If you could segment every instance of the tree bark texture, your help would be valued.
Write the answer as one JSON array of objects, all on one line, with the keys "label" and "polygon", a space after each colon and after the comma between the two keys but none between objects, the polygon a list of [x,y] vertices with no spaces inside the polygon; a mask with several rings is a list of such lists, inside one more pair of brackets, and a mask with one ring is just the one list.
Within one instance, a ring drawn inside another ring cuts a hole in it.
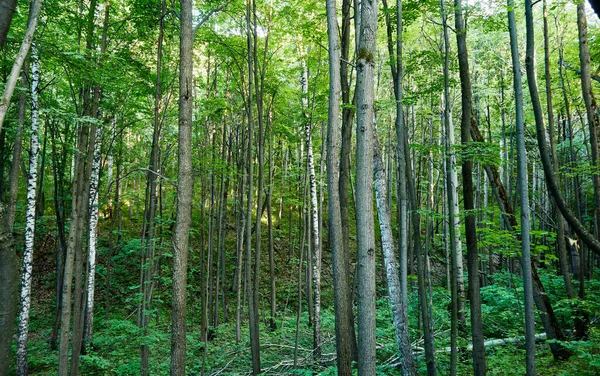
[{"label": "tree bark texture", "polygon": [[340,64],[341,48],[338,36],[339,31],[337,20],[335,0],[326,0],[329,70],[329,94],[326,161],[327,167],[328,219],[328,243],[332,253],[332,261],[334,294],[336,358],[338,374],[344,376],[350,376],[352,372],[351,364],[352,358],[351,343],[352,339],[351,334],[354,330],[351,318],[348,312],[352,313],[352,304],[349,292],[348,260],[344,249],[340,202],[340,174],[339,170],[341,142],[341,133],[339,127],[341,85]]},{"label": "tree bark texture", "polygon": [[525,143],[525,129],[523,109],[523,95],[521,73],[518,48],[518,42],[514,9],[514,0],[507,0],[508,20],[511,50],[515,99],[516,128],[517,132],[517,156],[519,187],[519,192],[521,203],[521,266],[523,279],[525,322],[526,356],[526,375],[535,376],[535,324],[530,244],[530,217],[527,160],[527,153]]},{"label": "tree bark texture", "polygon": [[401,288],[398,270],[398,263],[396,257],[396,249],[393,238],[390,210],[388,204],[387,197],[388,193],[385,172],[380,152],[380,147],[377,135],[374,129],[374,179],[376,202],[377,206],[385,268],[387,280],[388,293],[391,304],[397,344],[400,352],[401,372],[402,375],[417,375],[412,353],[411,343],[409,338],[407,308],[404,303],[400,289]]},{"label": "tree bark texture", "polygon": [[357,136],[356,187],[357,244],[358,312],[358,372],[361,376],[374,375],[376,366],[375,341],[375,301],[376,297],[375,274],[375,238],[374,233],[373,192],[373,151],[374,81],[378,3],[377,0],[367,0],[362,3],[359,48],[357,59],[357,121],[356,132]]},{"label": "tree bark texture", "polygon": [[[468,260],[468,274],[470,307],[471,311],[471,326],[473,346],[473,366],[475,375],[486,375],[485,350],[484,346],[480,291],[479,268],[476,227],[476,219],[474,214],[473,187],[472,173],[473,163],[470,158],[463,158],[462,166],[464,209],[466,213],[465,220],[465,230]],[[473,114],[471,85],[466,38],[466,31],[461,0],[455,0],[455,23],[458,52],[459,67],[461,86],[462,111],[461,120],[461,141],[464,147],[468,147],[471,138],[470,131]]]},{"label": "tree bark texture", "polygon": [[28,25],[19,51],[16,57],[10,74],[7,80],[2,97],[0,99],[0,130],[2,130],[3,122],[9,107],[12,95],[16,86],[17,81],[21,71],[22,66],[29,52],[33,39],[34,33],[36,29],[43,0],[35,0],[32,4],[32,8],[29,15]]},{"label": "tree bark texture", "polygon": [[39,104],[38,100],[39,96],[38,89],[40,78],[39,60],[36,48],[34,45],[31,55],[32,64],[31,97],[31,118],[30,151],[29,169],[27,183],[27,200],[25,234],[25,242],[21,280],[20,308],[17,343],[17,375],[27,375],[28,371],[27,364],[27,343],[29,328],[29,320],[31,299],[32,268],[35,234],[36,210],[36,194],[38,171],[39,139]]},{"label": "tree bark texture", "polygon": [[173,240],[173,273],[171,359],[170,376],[182,376],[186,374],[186,329],[187,268],[189,241],[189,231],[191,227],[191,214],[193,189],[192,162],[192,119],[193,97],[193,37],[192,14],[193,2],[189,0],[180,0],[181,11],[180,24],[180,61],[179,94],[178,178],[177,193],[177,215]]},{"label": "tree bark texture", "polygon": [[0,289],[0,301],[3,302],[0,306],[0,376],[6,376],[13,361],[11,358],[11,346],[13,338],[15,319],[17,314],[18,308],[17,298],[19,290],[18,277],[18,262],[15,250],[12,232],[7,223],[7,208],[2,204],[0,204],[0,285],[4,287]]}]

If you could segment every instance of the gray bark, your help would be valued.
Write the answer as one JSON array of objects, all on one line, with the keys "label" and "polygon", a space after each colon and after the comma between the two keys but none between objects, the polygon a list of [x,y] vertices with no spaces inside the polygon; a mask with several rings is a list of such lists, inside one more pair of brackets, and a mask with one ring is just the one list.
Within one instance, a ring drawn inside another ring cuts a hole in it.
[{"label": "gray bark", "polygon": [[13,93],[25,59],[27,56],[32,43],[35,30],[37,26],[39,16],[43,0],[35,0],[32,5],[32,8],[30,12],[27,29],[19,51],[16,57],[10,74],[7,80],[2,97],[0,99],[0,130],[2,130],[3,123],[10,104],[11,98]]},{"label": "gray bark", "polygon": [[361,7],[361,22],[358,54],[357,59],[357,125],[356,130],[357,138],[356,181],[357,251],[358,305],[358,372],[360,376],[374,375],[376,366],[375,341],[376,334],[375,305],[376,292],[375,279],[375,247],[373,201],[373,151],[374,81],[378,3],[377,0],[364,0]]},{"label": "gray bark", "polygon": [[517,153],[519,188],[521,204],[521,264],[523,280],[524,296],[525,324],[526,352],[526,375],[531,376],[535,375],[535,324],[530,244],[530,215],[528,185],[527,158],[527,153],[525,145],[525,127],[524,123],[522,82],[519,58],[517,34],[513,0],[507,0],[508,20],[511,50],[515,99],[515,104],[517,139]]},{"label": "gray bark", "polygon": [[29,65],[25,61],[21,76],[21,85],[23,89],[19,97],[18,119],[17,128],[14,141],[14,146],[9,181],[10,179],[10,192],[7,218],[9,228],[12,229],[14,225],[18,192],[18,185],[19,181],[22,156],[22,148],[23,128],[24,124],[27,98],[26,92],[26,88],[28,84],[28,77]]},{"label": "gray bark", "polygon": [[390,210],[387,199],[388,194],[384,167],[380,153],[380,148],[378,138],[374,131],[374,179],[376,202],[377,206],[385,268],[387,280],[388,293],[391,304],[397,344],[400,352],[401,370],[402,375],[416,375],[416,369],[412,356],[412,352],[408,329],[408,321],[407,308],[404,303],[398,271],[398,265],[396,257],[396,249],[393,238]]},{"label": "gray bark", "polygon": [[19,286],[18,281],[18,263],[13,240],[12,232],[7,223],[7,208],[2,204],[0,204],[0,285],[4,287],[0,289],[0,301],[4,303],[0,305],[0,376],[6,376],[12,363],[11,356],[11,347],[14,331],[14,327],[17,310],[17,299]]},{"label": "gray bark", "polygon": [[0,49],[1,51],[6,39],[16,8],[17,0],[0,0]]},{"label": "gray bark", "polygon": [[352,375],[351,360],[351,335],[350,331],[354,331],[350,317],[346,313],[352,310],[348,286],[348,269],[347,260],[344,253],[340,203],[339,174],[341,133],[339,127],[341,85],[340,80],[340,42],[338,38],[338,29],[335,0],[326,0],[329,65],[329,98],[327,136],[327,154],[326,159],[327,169],[327,176],[329,244],[332,253],[333,265],[334,302],[337,364],[338,374],[344,376]]},{"label": "gray bark", "polygon": [[180,0],[181,11],[180,22],[180,65],[179,88],[179,132],[177,206],[177,215],[173,239],[173,272],[171,357],[170,375],[175,376],[182,376],[186,374],[186,326],[187,268],[189,241],[189,231],[191,227],[191,215],[193,186],[192,163],[192,120],[193,98],[193,37],[192,14],[193,2],[189,0]]}]

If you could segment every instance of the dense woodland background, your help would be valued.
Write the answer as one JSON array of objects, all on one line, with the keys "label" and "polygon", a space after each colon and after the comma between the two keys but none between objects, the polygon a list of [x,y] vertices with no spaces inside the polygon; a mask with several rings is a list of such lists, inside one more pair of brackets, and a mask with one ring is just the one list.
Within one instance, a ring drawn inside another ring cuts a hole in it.
[{"label": "dense woodland background", "polygon": [[600,20],[587,3],[565,0],[517,1],[358,0],[326,1],[246,0],[112,0],[0,0],[0,202],[0,375],[264,374],[383,375],[403,374],[598,375],[600,368],[600,209],[599,114],[594,95],[600,93]]}]

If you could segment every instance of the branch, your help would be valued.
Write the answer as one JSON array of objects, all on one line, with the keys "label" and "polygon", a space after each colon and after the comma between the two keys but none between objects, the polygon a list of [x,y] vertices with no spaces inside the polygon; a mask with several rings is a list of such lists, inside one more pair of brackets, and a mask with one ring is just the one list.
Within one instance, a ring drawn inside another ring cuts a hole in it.
[{"label": "branch", "polygon": [[223,4],[218,7],[211,10],[207,13],[204,16],[194,27],[193,32],[194,35],[202,25],[214,14],[223,10],[226,6],[230,4],[232,0],[226,0]]}]

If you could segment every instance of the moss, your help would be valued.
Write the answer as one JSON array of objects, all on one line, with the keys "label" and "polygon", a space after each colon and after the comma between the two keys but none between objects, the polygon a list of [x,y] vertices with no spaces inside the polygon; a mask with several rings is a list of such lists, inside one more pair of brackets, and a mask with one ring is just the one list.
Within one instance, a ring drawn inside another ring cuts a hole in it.
[{"label": "moss", "polygon": [[373,53],[369,51],[365,48],[360,48],[358,52],[358,58],[357,60],[363,59],[363,58],[369,63],[374,63],[374,58]]}]

